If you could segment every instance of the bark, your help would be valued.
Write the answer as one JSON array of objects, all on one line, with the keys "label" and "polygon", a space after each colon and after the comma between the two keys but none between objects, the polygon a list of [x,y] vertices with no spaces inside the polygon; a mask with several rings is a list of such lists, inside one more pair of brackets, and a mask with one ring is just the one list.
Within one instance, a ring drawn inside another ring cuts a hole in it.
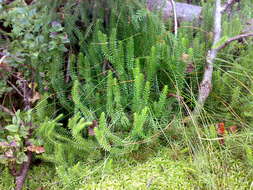
[{"label": "bark", "polygon": [[31,164],[32,158],[32,152],[28,151],[27,156],[28,157],[28,161],[23,163],[21,167],[20,173],[21,174],[17,176],[15,180],[15,184],[16,184],[15,190],[22,190],[23,185],[25,181],[29,168]]},{"label": "bark", "polygon": [[[211,49],[208,53],[206,60],[207,63],[206,64],[204,73],[203,78],[201,84],[200,82],[199,92],[196,109],[193,111],[197,114],[204,104],[211,91],[212,87],[212,82],[213,64],[214,60],[216,57],[218,50],[215,48],[211,48]],[[221,35],[221,24],[222,13],[221,0],[216,0],[215,16],[214,25],[214,34],[213,47],[219,42]]]},{"label": "bark", "polygon": [[233,41],[246,37],[253,35],[253,33],[249,33],[248,35],[244,34],[231,38],[225,42],[225,43],[218,47],[214,47],[219,41],[221,37],[222,23],[222,14],[224,14],[226,10],[232,6],[236,1],[232,0],[228,0],[222,7],[221,4],[221,0],[216,0],[215,8],[214,23],[214,29],[213,31],[214,35],[213,44],[211,49],[208,53],[206,60],[206,64],[202,81],[201,82],[199,88],[197,103],[194,110],[194,115],[199,115],[205,103],[205,102],[209,95],[212,89],[212,83],[213,65],[218,52],[219,51],[225,47]]}]

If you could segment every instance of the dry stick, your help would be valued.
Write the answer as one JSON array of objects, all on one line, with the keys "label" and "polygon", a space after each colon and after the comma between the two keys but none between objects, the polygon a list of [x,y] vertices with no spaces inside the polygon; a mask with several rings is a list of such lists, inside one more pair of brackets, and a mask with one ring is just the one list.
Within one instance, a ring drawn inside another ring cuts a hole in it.
[{"label": "dry stick", "polygon": [[[15,190],[22,190],[23,185],[25,181],[29,169],[32,161],[32,157],[33,153],[31,151],[27,151],[27,154],[28,160],[22,164],[19,173],[20,171],[20,175],[16,176],[15,181],[15,186],[16,184]],[[26,140],[25,144],[28,145],[28,140]]]},{"label": "dry stick", "polygon": [[0,109],[6,113],[12,116],[16,115],[13,113],[15,112],[13,112],[9,109],[1,105],[0,104]]},{"label": "dry stick", "polygon": [[218,47],[217,46],[217,51],[219,51],[229,45],[231,42],[239,40],[245,38],[249,37],[253,37],[253,32],[251,32],[249,33],[241,34],[237,36],[233,37],[229,39],[224,43]]},{"label": "dry stick", "polygon": [[7,79],[7,83],[11,85],[14,90],[22,97],[23,97],[23,95],[20,91],[19,89],[18,91],[18,88],[8,80]]},{"label": "dry stick", "polygon": [[178,24],[177,19],[176,6],[174,0],[170,0],[171,5],[173,10],[174,24],[174,32],[176,39],[177,37]]},{"label": "dry stick", "polygon": [[204,74],[203,78],[200,84],[198,97],[197,104],[194,110],[194,115],[199,115],[200,111],[202,108],[205,102],[211,91],[212,85],[212,84],[213,62],[216,57],[218,50],[213,46],[219,42],[221,35],[221,19],[222,15],[221,0],[216,0],[215,14],[214,27],[214,38],[213,45],[207,56],[206,61],[207,62],[205,67]]},{"label": "dry stick", "polygon": [[[32,161],[32,157],[33,153],[32,152],[28,150],[27,153],[28,160],[27,161],[22,163],[22,164],[19,171],[20,172],[18,176],[16,176],[15,181],[15,186],[16,184],[15,190],[22,190],[28,171]],[[28,92],[29,91],[28,82],[28,81],[24,79],[20,79],[21,84],[20,84],[19,88],[20,87],[23,93],[23,99],[25,106],[24,110],[27,111],[31,109],[31,104],[29,100],[31,98],[32,94]],[[25,144],[26,146],[30,145],[30,144],[29,140],[32,134],[32,123],[30,122],[26,124],[29,126],[28,135],[25,139]]]}]

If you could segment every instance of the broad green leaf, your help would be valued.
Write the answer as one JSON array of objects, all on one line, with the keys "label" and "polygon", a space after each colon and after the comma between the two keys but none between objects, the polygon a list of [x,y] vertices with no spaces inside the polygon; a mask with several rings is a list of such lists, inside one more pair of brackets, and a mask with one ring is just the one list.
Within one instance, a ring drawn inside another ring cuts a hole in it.
[{"label": "broad green leaf", "polygon": [[17,125],[9,125],[4,128],[11,132],[18,132],[19,128],[19,126]]}]

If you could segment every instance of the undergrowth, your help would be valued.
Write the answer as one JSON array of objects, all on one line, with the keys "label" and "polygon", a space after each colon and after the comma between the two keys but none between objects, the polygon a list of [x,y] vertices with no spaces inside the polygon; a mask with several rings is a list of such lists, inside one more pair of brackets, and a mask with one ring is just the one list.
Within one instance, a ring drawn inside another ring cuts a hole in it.
[{"label": "undergrowth", "polygon": [[[36,141],[45,149],[44,153],[33,158],[33,166],[23,189],[167,189],[252,189],[253,143],[252,118],[253,84],[251,66],[253,53],[251,45],[252,41],[235,42],[219,54],[215,64],[213,80],[213,90],[198,120],[192,117],[199,82],[201,78],[207,50],[211,47],[212,35],[209,31],[212,29],[212,7],[210,2],[203,3],[203,21],[197,27],[187,23],[180,23],[177,39],[171,31],[172,26],[170,22],[164,23],[160,16],[152,13],[133,1],[126,2],[102,1],[97,4],[69,1],[63,6],[62,1],[55,1],[50,8],[48,0],[39,4],[37,11],[49,14],[46,22],[49,27],[39,27],[38,32],[43,31],[45,45],[50,40],[49,48],[38,49],[32,60],[28,57],[33,48],[29,47],[23,61],[26,65],[32,62],[35,78],[29,81],[32,85],[31,89],[39,94],[39,101],[35,100],[31,112],[34,132],[31,141]],[[244,22],[252,12],[249,4],[245,3],[240,8],[242,13],[248,13],[244,18],[238,13],[228,18],[224,16],[223,37],[231,37],[240,33]],[[0,189],[13,189],[13,179],[8,170],[1,165]],[[1,133],[1,138],[10,140],[8,133]],[[13,132],[13,121],[11,131],[16,138],[19,124]],[[98,12],[90,12],[96,4]],[[8,117],[3,123],[11,123]],[[239,26],[230,28],[230,23]],[[36,160],[43,163],[36,166]],[[15,62],[15,70],[19,63]],[[23,151],[27,151],[24,143]],[[4,81],[3,86],[9,86]],[[3,150],[3,155],[9,152]],[[222,130],[219,126],[225,126]]]},{"label": "undergrowth", "polygon": [[[33,167],[29,175],[24,189],[36,189],[43,188],[52,190],[69,189],[158,189],[235,189],[244,190],[252,188],[252,173],[241,159],[232,159],[229,149],[223,150],[216,150],[211,146],[205,150],[200,150],[191,156],[188,156],[186,151],[182,149],[181,145],[171,145],[171,150],[166,147],[156,146],[156,148],[147,148],[123,158],[113,159],[109,157],[94,164],[78,164],[74,167],[66,169],[62,168],[62,166],[56,167],[56,171],[51,165],[45,164]],[[13,183],[10,175],[3,171],[3,179],[5,180],[0,182],[1,189],[11,189]],[[55,171],[61,172],[56,176]]]}]

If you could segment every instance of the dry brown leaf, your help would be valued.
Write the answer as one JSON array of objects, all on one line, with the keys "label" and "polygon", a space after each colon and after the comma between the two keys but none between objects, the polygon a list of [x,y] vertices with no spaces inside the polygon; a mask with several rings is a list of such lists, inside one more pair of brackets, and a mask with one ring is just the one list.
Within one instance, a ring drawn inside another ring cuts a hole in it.
[{"label": "dry brown leaf", "polygon": [[35,152],[36,154],[40,154],[45,152],[45,151],[44,147],[40,146],[31,145],[27,147],[27,151],[28,150],[31,152]]},{"label": "dry brown leaf", "polygon": [[41,96],[40,95],[37,91],[34,91],[33,93],[33,97],[28,100],[33,103],[34,103],[38,100],[39,100]]},{"label": "dry brown leaf", "polygon": [[221,123],[218,123],[217,128],[217,133],[219,137],[222,137],[222,139],[219,139],[219,143],[222,145],[226,144],[225,143],[225,142],[224,138],[223,138],[226,132],[225,128],[225,124],[223,122],[219,122]]},{"label": "dry brown leaf", "polygon": [[190,58],[189,54],[183,53],[181,57],[181,60],[186,63],[188,63],[190,59]]},{"label": "dry brown leaf", "polygon": [[223,122],[219,122],[221,123],[218,123],[217,130],[217,134],[223,136],[225,133],[225,124]]}]

